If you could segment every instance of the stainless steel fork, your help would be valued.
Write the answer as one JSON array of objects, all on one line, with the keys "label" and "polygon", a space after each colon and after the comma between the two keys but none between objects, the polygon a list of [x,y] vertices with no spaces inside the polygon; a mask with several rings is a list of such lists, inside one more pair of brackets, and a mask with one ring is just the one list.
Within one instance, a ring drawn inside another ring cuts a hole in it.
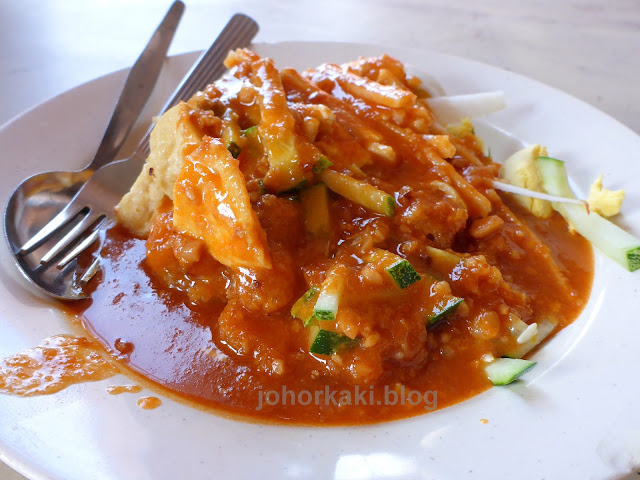
[{"label": "stainless steel fork", "polygon": [[[16,260],[23,273],[45,293],[64,300],[76,300],[86,298],[83,287],[99,268],[99,258],[95,259],[89,268],[84,271],[79,271],[77,259],[78,255],[95,243],[101,236],[105,225],[113,223],[113,208],[132,185],[149,153],[149,140],[150,128],[132,156],[106,165],[96,171],[65,208],[44,227],[20,247],[13,251]],[[186,100],[208,83],[218,78],[224,71],[223,60],[230,49],[248,46],[258,30],[257,23],[245,15],[235,14],[209,49],[202,55],[166,104],[162,113],[182,100]]]}]

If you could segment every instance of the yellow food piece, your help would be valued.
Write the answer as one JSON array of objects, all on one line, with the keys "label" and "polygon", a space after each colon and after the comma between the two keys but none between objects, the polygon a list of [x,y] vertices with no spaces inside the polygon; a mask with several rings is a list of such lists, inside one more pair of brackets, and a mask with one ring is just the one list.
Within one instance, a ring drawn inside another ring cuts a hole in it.
[{"label": "yellow food piece", "polygon": [[376,81],[362,77],[353,73],[346,71],[335,65],[325,64],[323,68],[325,72],[330,72],[344,90],[356,97],[361,98],[372,103],[386,106],[392,108],[399,108],[408,107],[412,105],[416,102],[417,96],[406,88],[382,84]]},{"label": "yellow food piece", "polygon": [[327,169],[321,173],[320,178],[327,186],[329,189],[362,206],[377,213],[387,216],[393,216],[395,211],[395,198],[391,195],[366,182],[361,181],[342,173]]},{"label": "yellow food piece", "polygon": [[[506,160],[502,166],[500,173],[500,177],[510,184],[519,187],[539,192],[543,192],[541,179],[537,167],[537,160],[538,156],[546,156],[546,149],[536,144],[521,150],[515,153]],[[533,214],[541,218],[546,218],[550,216],[552,212],[552,207],[550,201],[513,194],[514,199]]]},{"label": "yellow food piece", "polygon": [[221,263],[230,267],[261,268],[271,268],[271,260],[267,246],[266,235],[251,204],[244,177],[239,168],[239,164],[219,139],[204,137],[199,147],[185,158],[184,164],[175,183],[173,195],[174,208],[173,215],[173,223],[176,230],[204,241],[211,255]]},{"label": "yellow food piece", "polygon": [[158,119],[150,137],[150,154],[130,191],[124,196],[116,207],[117,221],[137,235],[143,237],[147,236],[152,217],[154,213],[160,205],[164,196],[173,198],[174,184],[184,163],[184,157],[193,151],[201,141],[201,134],[195,126],[189,121],[189,108],[186,103],[181,102],[166,112]]},{"label": "yellow food piece", "polygon": [[625,190],[616,190],[614,191],[603,188],[602,183],[603,177],[602,173],[594,182],[591,186],[589,196],[587,201],[589,205],[590,210],[595,212],[603,216],[608,217],[613,216],[619,213],[625,196]]},{"label": "yellow food piece", "polygon": [[305,226],[310,233],[319,238],[328,238],[330,234],[331,221],[329,212],[328,193],[326,185],[322,183],[320,183],[304,189],[300,192],[300,197]]},{"label": "yellow food piece", "polygon": [[459,137],[463,137],[471,135],[474,135],[474,129],[469,117],[464,117],[459,124],[450,124],[446,126],[446,130],[451,134]]},{"label": "yellow food piece", "polygon": [[288,107],[287,98],[278,71],[270,59],[262,59],[252,64],[253,76],[253,81],[258,87],[258,102],[260,106],[261,122],[258,129],[269,163],[269,169],[264,179],[264,185],[278,192],[298,187],[306,179],[301,167],[300,154],[297,147],[297,137],[294,130],[295,120]]}]

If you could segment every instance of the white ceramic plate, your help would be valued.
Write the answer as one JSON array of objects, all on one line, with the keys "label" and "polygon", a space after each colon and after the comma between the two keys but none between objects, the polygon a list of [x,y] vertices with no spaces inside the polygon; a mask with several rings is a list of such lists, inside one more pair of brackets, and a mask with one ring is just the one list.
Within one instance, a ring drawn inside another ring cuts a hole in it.
[{"label": "white ceramic plate", "polygon": [[[505,388],[494,388],[466,402],[417,418],[357,428],[308,428],[258,425],[232,421],[164,398],[161,408],[147,412],[135,406],[138,395],[109,396],[105,387],[127,381],[121,378],[75,386],[55,395],[30,398],[0,397],[0,458],[32,479],[92,479],[263,478],[375,479],[488,478],[617,478],[640,467],[640,390],[637,379],[640,297],[640,272],[633,276],[597,253],[592,297],[580,318],[535,355],[539,365],[521,382]],[[628,190],[622,222],[636,235],[640,235],[640,190],[635,183],[640,176],[640,137],[603,113],[561,92],[509,72],[467,60],[429,52],[347,44],[289,43],[257,46],[258,53],[274,57],[280,66],[309,67],[326,61],[341,62],[360,56],[387,52],[436,78],[450,94],[505,90],[509,108],[476,125],[497,160],[525,143],[545,143],[551,154],[566,160],[573,182],[582,194],[599,172],[605,173],[606,184]],[[99,141],[125,75],[121,71],[76,88],[25,113],[0,129],[0,190],[4,203],[13,189],[23,178],[43,170],[80,168],[88,161]],[[4,245],[0,249],[0,357],[34,346],[45,337],[70,330],[54,304],[33,295],[18,273]],[[195,56],[185,55],[170,59],[149,113],[157,110]]]}]

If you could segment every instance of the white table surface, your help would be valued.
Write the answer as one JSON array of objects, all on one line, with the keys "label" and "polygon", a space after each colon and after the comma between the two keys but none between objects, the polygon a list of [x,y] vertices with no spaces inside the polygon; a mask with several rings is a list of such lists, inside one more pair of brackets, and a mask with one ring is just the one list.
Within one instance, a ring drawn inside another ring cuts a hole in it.
[{"label": "white table surface", "polygon": [[[314,40],[359,42],[430,49],[474,59],[525,75],[561,89],[591,104],[640,134],[640,0],[532,0],[335,0],[310,1],[300,0],[185,0],[187,8],[169,53],[176,54],[206,48],[233,13],[242,12],[254,17],[262,27],[255,41]],[[0,0],[0,125],[45,100],[79,84],[115,70],[131,66],[170,4],[171,0]],[[17,480],[23,477],[0,462],[0,480]]]}]

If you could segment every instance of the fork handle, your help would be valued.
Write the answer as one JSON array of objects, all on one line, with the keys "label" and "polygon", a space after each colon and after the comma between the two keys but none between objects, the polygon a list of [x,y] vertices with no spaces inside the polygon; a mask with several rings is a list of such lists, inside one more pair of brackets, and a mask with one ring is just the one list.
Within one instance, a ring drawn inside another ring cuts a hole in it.
[{"label": "fork handle", "polygon": [[176,0],[170,8],[161,23],[157,28],[143,51],[131,69],[104,135],[93,160],[87,169],[95,170],[114,160],[119,150],[151,94],[155,86],[169,47],[185,7],[182,1]]},{"label": "fork handle", "polygon": [[[206,52],[202,54],[177,88],[170,100],[166,104],[162,110],[162,114],[180,102],[187,100],[209,83],[220,77],[224,73],[225,69],[223,62],[229,50],[250,45],[253,38],[259,30],[258,24],[251,18],[243,14],[235,14],[226,25],[218,37]],[[149,141],[152,125],[139,144],[133,156],[145,159],[150,153]]]}]

